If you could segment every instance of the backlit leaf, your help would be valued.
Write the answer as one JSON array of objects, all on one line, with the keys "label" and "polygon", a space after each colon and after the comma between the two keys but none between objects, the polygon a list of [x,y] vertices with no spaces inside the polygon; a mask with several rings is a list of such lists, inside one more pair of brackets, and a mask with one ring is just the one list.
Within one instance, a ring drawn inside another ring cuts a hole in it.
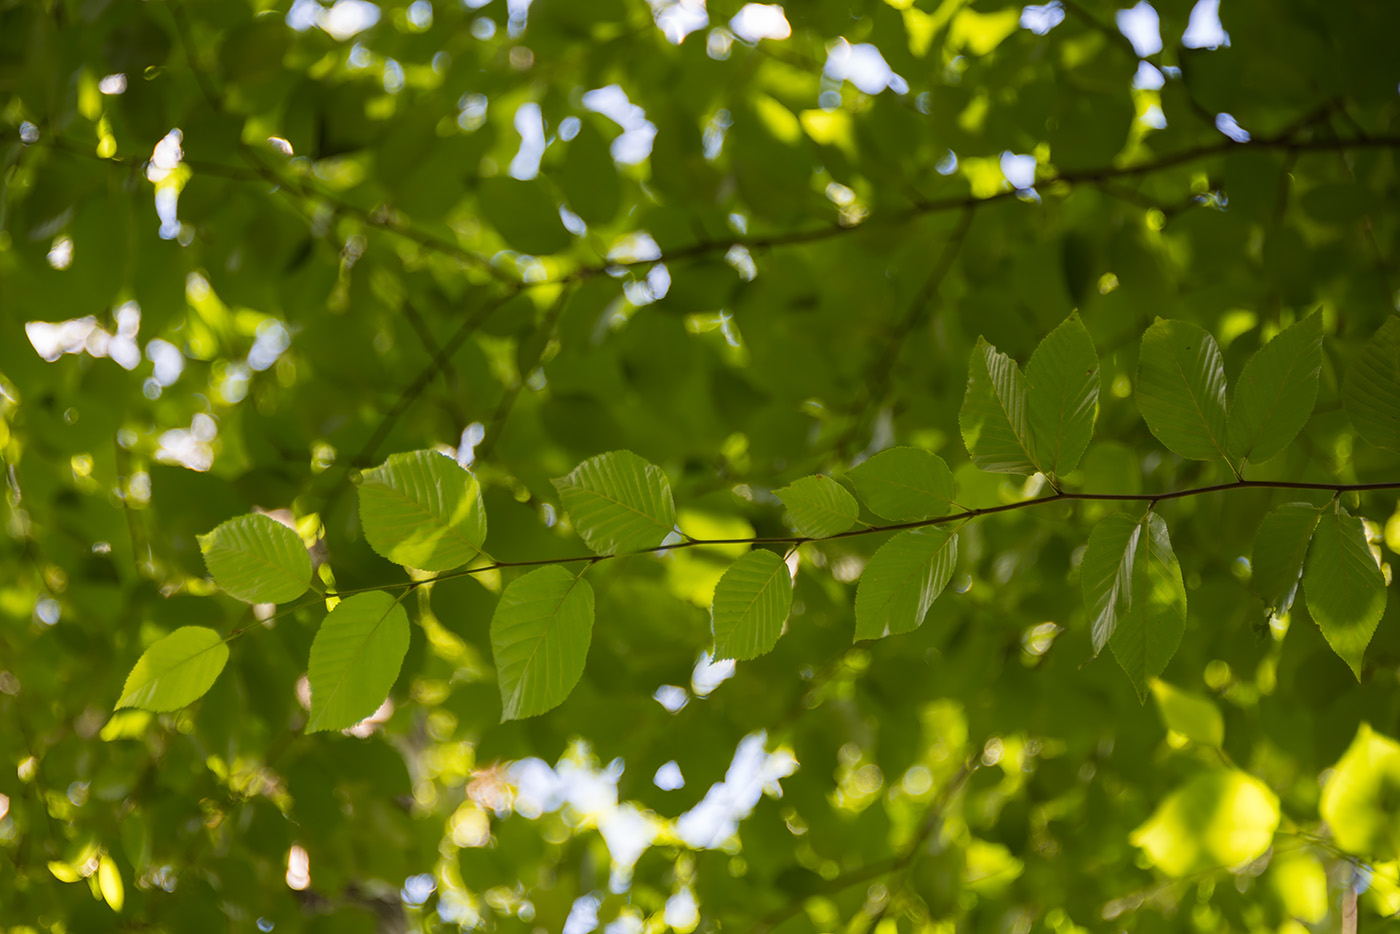
[{"label": "backlit leaf", "polygon": [[1254,354],[1245,366],[1234,391],[1227,422],[1229,450],[1238,460],[1263,462],[1279,454],[1298,434],[1311,416],[1316,399],[1322,362],[1322,315],[1314,314],[1284,330]]},{"label": "backlit leaf", "polygon": [[1141,346],[1136,394],[1139,409],[1150,430],[1168,449],[1185,458],[1207,460],[1226,457],[1226,381],[1222,357],[1213,335],[1197,325],[1182,321],[1158,319],[1145,333]]},{"label": "backlit leaf", "polygon": [[1400,743],[1373,730],[1369,724],[1363,722],[1349,747],[1333,768],[1323,789],[1319,809],[1336,843],[1341,849],[1368,859],[1393,859],[1400,854],[1400,822],[1396,818],[1395,802],[1400,794]]},{"label": "backlit leaf", "polygon": [[880,452],[849,471],[848,476],[867,507],[882,518],[895,522],[915,521],[946,514],[954,504],[955,486],[952,472],[942,458],[921,448],[898,447]]},{"label": "backlit leaf", "polygon": [[1256,533],[1251,561],[1253,587],[1264,602],[1266,609],[1275,614],[1286,613],[1292,606],[1303,570],[1304,563],[1313,534],[1322,514],[1320,509],[1307,503],[1290,503],[1279,506],[1265,517]]},{"label": "backlit leaf", "polygon": [[859,505],[855,499],[838,481],[822,474],[802,478],[774,492],[787,508],[792,527],[802,536],[813,538],[825,538],[849,530],[859,517]]},{"label": "backlit leaf", "polygon": [[757,548],[741,556],[725,572],[716,586],[712,608],[712,624],[715,641],[714,658],[751,659],[770,651],[777,641],[792,604],[792,582],[787,565],[779,555],[772,551]]},{"label": "backlit leaf", "polygon": [[116,708],[135,707],[156,712],[174,711],[191,703],[209,690],[227,663],[229,650],[223,636],[210,628],[187,626],[177,629],[151,645],[143,654],[129,674]]},{"label": "backlit leaf", "polygon": [[1203,772],[1164,799],[1150,818],[1130,834],[1132,844],[1142,848],[1153,864],[1169,875],[1180,877],[1204,870],[1235,867],[1252,861],[1268,850],[1280,819],[1278,796],[1263,782],[1238,770]]},{"label": "backlit leaf", "polygon": [[382,466],[362,473],[358,489],[361,522],[367,542],[378,554],[401,565],[431,571],[445,571],[465,564],[478,555],[487,535],[487,523],[480,487],[475,477],[450,458],[430,449],[392,455]]},{"label": "backlit leaf", "polygon": [[974,464],[985,471],[998,473],[1033,474],[1040,470],[1034,449],[1029,420],[1026,383],[1015,361],[980,338],[970,360],[968,382],[959,420],[962,436]]},{"label": "backlit leaf", "polygon": [[507,586],[498,603],[490,625],[491,639],[503,707],[502,721],[533,717],[559,705],[575,687],[582,673],[588,651],[594,617],[594,592],[587,581],[560,566],[546,566],[524,575]]},{"label": "backlit leaf", "polygon": [[231,596],[249,603],[287,603],[308,590],[312,569],[308,550],[296,532],[271,517],[260,514],[250,514],[228,520],[207,534],[199,536],[199,544],[209,571],[218,585]]},{"label": "backlit leaf", "polygon": [[1304,592],[1308,608],[1330,646],[1348,664],[1359,679],[1363,656],[1384,611],[1386,600],[1385,581],[1368,544],[1361,520],[1352,516],[1337,503],[1324,510],[1312,539],[1303,579]]},{"label": "backlit leaf", "polygon": [[856,627],[854,636],[857,641],[912,631],[921,625],[931,605],[943,590],[957,563],[957,535],[940,525],[901,532],[893,537],[875,552],[862,573],[855,602]]},{"label": "backlit leaf", "polygon": [[1029,420],[1035,441],[1035,452],[1042,469],[1061,476],[1075,469],[1091,439],[1098,408],[1100,377],[1099,363],[1092,339],[1076,312],[1053,330],[1039,345],[1027,364],[1025,378],[1028,389]]},{"label": "backlit leaf", "polygon": [[1167,728],[1200,745],[1220,747],[1224,739],[1224,721],[1218,707],[1207,697],[1175,687],[1155,677],[1150,683],[1151,691],[1159,711]]},{"label": "backlit leaf", "polygon": [[1391,315],[1355,358],[1343,379],[1342,398],[1348,415],[1362,437],[1373,445],[1393,451],[1400,451],[1400,316]]},{"label": "backlit leaf", "polygon": [[409,624],[407,614],[400,602],[384,590],[352,595],[340,602],[324,619],[312,644],[308,670],[311,692],[311,709],[306,732],[346,729],[375,713],[387,696],[397,677],[409,644]]},{"label": "backlit leaf", "polygon": [[590,549],[601,555],[612,555],[656,547],[672,532],[675,524],[675,509],[669,482],[661,469],[629,451],[615,451],[585,460],[566,476],[552,481],[576,530]]}]

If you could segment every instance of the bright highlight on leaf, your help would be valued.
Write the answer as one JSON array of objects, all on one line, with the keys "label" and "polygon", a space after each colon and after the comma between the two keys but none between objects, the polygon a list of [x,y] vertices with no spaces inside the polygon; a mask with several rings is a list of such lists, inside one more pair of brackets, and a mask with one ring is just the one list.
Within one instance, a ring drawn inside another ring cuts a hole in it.
[{"label": "bright highlight on leaf", "polygon": [[848,530],[854,525],[859,515],[859,505],[855,499],[838,481],[822,474],[802,478],[774,492],[787,508],[792,526],[799,535],[815,539],[826,538]]},{"label": "bright highlight on leaf", "polygon": [[715,642],[714,659],[752,659],[770,651],[776,644],[792,604],[792,581],[786,562],[775,552],[757,548],[741,556],[725,572],[716,586],[711,612]]},{"label": "bright highlight on leaf", "polygon": [[430,449],[392,455],[382,466],[362,473],[358,489],[361,522],[367,541],[378,554],[400,565],[431,571],[445,571],[466,564],[480,553],[488,530],[480,486],[475,477],[450,458]]},{"label": "bright highlight on leaf", "polygon": [[1337,505],[1323,511],[1310,547],[1303,582],[1308,609],[1331,647],[1345,661],[1359,680],[1364,652],[1383,614],[1386,601],[1385,580],[1367,542],[1362,522]]},{"label": "bright highlight on leaf", "polygon": [[1240,866],[1261,856],[1271,844],[1280,819],[1278,796],[1259,780],[1242,772],[1230,770],[1206,772],[1195,777],[1165,799],[1150,818],[1132,833],[1130,841],[1145,851],[1148,858],[1166,874],[1178,877],[1205,870]]},{"label": "bright highlight on leaf", "polygon": [[134,707],[156,712],[174,711],[190,704],[208,691],[227,663],[229,650],[224,638],[214,630],[203,627],[188,626],[179,628],[151,645],[143,654],[128,676],[116,708]]},{"label": "bright highlight on leaf", "polygon": [[912,631],[921,625],[932,604],[944,589],[957,563],[957,535],[941,525],[900,532],[877,550],[863,572],[857,590],[855,606],[856,625],[855,640],[877,639],[888,635]]},{"label": "bright highlight on leaf", "polygon": [[209,533],[198,537],[207,568],[217,584],[229,595],[248,603],[287,603],[308,590],[312,569],[308,550],[296,532],[272,518],[261,514],[250,514],[227,520]]},{"label": "bright highlight on leaf", "polygon": [[559,566],[545,566],[520,577],[507,586],[498,603],[490,625],[491,640],[503,706],[502,722],[539,715],[561,704],[581,677],[588,651],[594,617],[594,595],[588,582]]},{"label": "bright highlight on leaf", "polygon": [[1222,356],[1214,337],[1202,327],[1182,321],[1159,319],[1145,332],[1141,346],[1136,394],[1139,409],[1151,432],[1170,450],[1183,457],[1198,460],[1212,460],[1226,457],[1227,444],[1226,380]]},{"label": "bright highlight on leaf", "polygon": [[1337,846],[1348,852],[1374,859],[1394,859],[1400,855],[1400,823],[1397,819],[1395,803],[1400,796],[1400,743],[1373,730],[1369,724],[1362,723],[1350,746],[1335,766],[1323,789],[1319,808],[1321,816],[1327,822]]},{"label": "bright highlight on leaf", "polygon": [[409,642],[409,624],[407,614],[400,602],[386,592],[376,591],[350,596],[339,603],[324,619],[311,648],[308,673],[311,689],[311,709],[306,732],[347,729],[374,713],[384,701],[398,676]]},{"label": "bright highlight on leaf", "polygon": [[1342,399],[1348,415],[1362,437],[1371,444],[1388,450],[1400,452],[1400,316],[1391,315],[1361,351],[1344,377],[1342,389]]},{"label": "bright highlight on leaf", "polygon": [[1235,388],[1227,422],[1229,450],[1236,459],[1263,462],[1282,452],[1300,432],[1311,416],[1316,399],[1322,362],[1322,315],[1314,314],[1286,329],[1254,354],[1246,365]]},{"label": "bright highlight on leaf", "polygon": [[1220,748],[1224,739],[1224,721],[1218,707],[1207,697],[1175,687],[1155,677],[1150,683],[1151,691],[1163,721],[1168,729],[1199,745]]},{"label": "bright highlight on leaf", "polygon": [[916,521],[946,514],[954,506],[955,486],[953,474],[943,459],[925,450],[909,447],[897,447],[880,452],[849,471],[848,476],[862,500],[873,513],[892,522]]},{"label": "bright highlight on leaf", "polygon": [[583,462],[568,475],[553,481],[562,503],[578,533],[588,547],[598,555],[614,555],[657,547],[674,530],[675,508],[669,482],[661,469],[628,450],[597,455]]}]

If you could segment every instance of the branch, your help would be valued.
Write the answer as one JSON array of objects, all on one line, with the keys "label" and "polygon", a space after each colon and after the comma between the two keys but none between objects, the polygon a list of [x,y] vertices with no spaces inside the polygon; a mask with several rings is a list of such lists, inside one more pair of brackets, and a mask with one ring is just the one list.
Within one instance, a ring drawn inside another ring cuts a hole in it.
[{"label": "branch", "polygon": [[1076,501],[1121,502],[1145,502],[1152,506],[1162,502],[1242,489],[1326,492],[1334,494],[1400,490],[1400,481],[1336,484],[1296,481],[1238,480],[1231,482],[1152,494],[1147,493],[1133,494],[1075,492],[1056,492],[1046,496],[990,507],[967,509],[946,515],[917,521],[867,526],[825,537],[794,536],[777,536],[712,539],[687,539],[676,544],[664,545],[613,555],[586,555],[514,561],[494,561],[484,565],[446,572],[423,579],[344,591],[328,592],[326,596],[339,596],[366,591],[404,587],[415,588],[429,583],[505,569],[586,563],[596,564],[616,559],[665,553],[697,547],[724,545],[797,545],[825,542],[968,521],[990,515],[1012,512],[1056,503]]}]

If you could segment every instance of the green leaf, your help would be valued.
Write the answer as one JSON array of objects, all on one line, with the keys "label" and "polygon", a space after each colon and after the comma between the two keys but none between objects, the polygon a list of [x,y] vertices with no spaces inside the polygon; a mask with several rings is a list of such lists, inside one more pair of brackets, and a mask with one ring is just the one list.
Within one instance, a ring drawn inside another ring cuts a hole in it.
[{"label": "green leaf", "polygon": [[230,519],[198,539],[208,569],[217,584],[229,595],[248,603],[287,603],[308,590],[312,570],[309,552],[296,532],[267,515],[251,514]]},{"label": "green leaf", "polygon": [[768,652],[775,646],[792,605],[792,582],[786,562],[773,551],[756,549],[741,556],[726,570],[716,586],[711,610],[716,659],[752,659]]},{"label": "green leaf", "polygon": [[940,525],[900,532],[877,550],[863,571],[857,591],[855,606],[856,621],[855,640],[876,639],[889,635],[912,631],[921,625],[931,605],[943,590],[951,576],[957,561],[957,535]]},{"label": "green leaf", "polygon": [[617,451],[596,456],[583,462],[565,477],[552,481],[576,530],[590,549],[601,555],[612,555],[657,547],[674,530],[675,508],[669,483],[663,471],[630,451]]},{"label": "green leaf", "polygon": [[1342,388],[1342,398],[1347,413],[1360,435],[1371,444],[1392,451],[1400,452],[1400,316],[1392,315],[1363,348],[1344,377]]},{"label": "green leaf", "polygon": [[1159,679],[1153,678],[1150,685],[1153,696],[1163,720],[1168,729],[1185,737],[1196,744],[1213,747],[1221,747],[1224,737],[1224,721],[1218,707],[1207,697],[1175,687]]},{"label": "green leaf", "polygon": [[505,587],[489,626],[503,708],[501,722],[535,716],[558,706],[574,688],[582,673],[588,651],[594,617],[594,596],[588,582],[559,566],[546,566],[524,575]]},{"label": "green leaf", "polygon": [[800,536],[817,539],[825,538],[849,530],[859,517],[859,504],[851,494],[836,480],[824,475],[815,475],[800,479],[773,492],[787,507],[791,524]]},{"label": "green leaf", "polygon": [[381,467],[362,473],[358,490],[361,522],[366,539],[378,554],[400,565],[430,571],[443,571],[464,565],[479,554],[488,530],[480,487],[475,477],[448,457],[430,449],[392,455]]},{"label": "green leaf", "polygon": [[1310,542],[1321,517],[1321,510],[1315,506],[1302,502],[1283,504],[1265,516],[1256,534],[1251,562],[1253,588],[1264,601],[1266,609],[1276,615],[1286,613],[1293,604]]},{"label": "green leaf", "polygon": [[1148,820],[1131,833],[1130,843],[1143,849],[1150,860],[1168,875],[1179,877],[1203,871],[1230,868],[1250,862],[1268,851],[1280,819],[1278,796],[1261,781],[1241,771],[1204,771],[1167,797]]},{"label": "green leaf", "polygon": [[1142,526],[1130,516],[1119,513],[1105,517],[1091,532],[1081,565],[1081,582],[1086,610],[1090,622],[1092,643],[1096,656],[1107,645],[1119,623],[1131,606],[1134,561]]},{"label": "green leaf", "polygon": [[541,186],[540,180],[521,180],[500,176],[480,180],[479,201],[481,213],[502,236],[510,249],[537,256],[549,255],[565,249],[573,243],[573,235],[563,226],[556,203]]},{"label": "green leaf", "polygon": [[1208,460],[1226,457],[1226,381],[1222,357],[1214,337],[1200,326],[1181,321],[1159,319],[1145,332],[1141,347],[1136,392],[1139,409],[1151,432],[1172,452],[1189,459]]},{"label": "green leaf", "polygon": [[382,704],[396,680],[409,644],[409,621],[401,602],[382,590],[350,596],[341,601],[324,619],[312,644],[308,670],[311,692],[311,709],[306,732],[347,729],[374,713]]},{"label": "green leaf", "polygon": [[1385,581],[1367,542],[1363,523],[1336,503],[1329,514],[1324,514],[1314,534],[1303,579],[1307,607],[1330,646],[1348,664],[1359,679],[1363,656],[1384,611],[1386,600]]},{"label": "green leaf", "polygon": [[1029,423],[1035,440],[1034,448],[1040,464],[1049,474],[1064,475],[1076,467],[1091,439],[1098,408],[1100,373],[1098,360],[1092,338],[1075,312],[1043,339],[1027,364],[1025,378],[1028,387]]},{"label": "green leaf", "polygon": [[1163,671],[1178,647],[1185,629],[1186,595],[1180,568],[1171,546],[1166,522],[1154,513],[1148,513],[1146,530],[1138,536],[1137,554],[1134,558],[1131,606],[1120,620],[1109,642],[1116,659],[1132,681],[1141,700],[1145,701],[1149,682]]},{"label": "green leaf", "polygon": [[897,447],[880,452],[849,471],[847,475],[868,508],[878,516],[894,522],[916,521],[946,514],[953,505],[956,488],[952,472],[942,458],[923,449],[907,447]]},{"label": "green leaf", "polygon": [[967,387],[959,418],[962,436],[974,464],[984,471],[1030,475],[1040,470],[1034,451],[1029,422],[1026,385],[1018,366],[1009,356],[1000,353],[980,337],[971,357]]},{"label": "green leaf", "polygon": [[1311,416],[1316,399],[1322,362],[1322,315],[1313,314],[1284,330],[1252,356],[1246,365],[1235,388],[1227,422],[1229,450],[1240,461],[1263,462],[1277,455],[1292,442]]},{"label": "green leaf", "polygon": [[1339,848],[1368,859],[1393,861],[1400,853],[1400,821],[1396,820],[1395,803],[1400,797],[1400,743],[1373,730],[1369,724],[1363,722],[1350,746],[1333,768],[1323,788],[1319,810]]},{"label": "green leaf", "polygon": [[208,691],[227,663],[229,650],[224,639],[218,632],[205,627],[187,626],[177,629],[151,645],[142,655],[128,676],[116,708],[134,707],[156,712],[174,711],[191,703]]}]

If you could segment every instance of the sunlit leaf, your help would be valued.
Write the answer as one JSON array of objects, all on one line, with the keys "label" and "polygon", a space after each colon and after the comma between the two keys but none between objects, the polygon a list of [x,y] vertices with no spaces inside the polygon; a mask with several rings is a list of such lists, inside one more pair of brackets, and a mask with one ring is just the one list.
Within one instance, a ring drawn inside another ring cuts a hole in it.
[{"label": "sunlit leaf", "polygon": [[661,469],[629,451],[617,451],[596,456],[581,463],[567,476],[552,481],[575,529],[588,547],[599,555],[612,555],[655,547],[674,529],[675,509],[669,482]]},{"label": "sunlit leaf", "polygon": [[971,356],[967,386],[959,418],[962,437],[974,464],[983,470],[996,473],[1033,474],[1039,470],[1030,429],[1026,383],[1015,361],[980,338]]},{"label": "sunlit leaf", "polygon": [[901,532],[893,537],[876,551],[862,573],[855,601],[855,640],[877,639],[888,635],[909,632],[921,625],[933,602],[944,589],[957,563],[957,535],[941,525]]},{"label": "sunlit leaf", "polygon": [[1207,697],[1175,687],[1155,677],[1150,683],[1151,691],[1163,720],[1168,729],[1200,745],[1220,747],[1224,739],[1224,721],[1218,707]]},{"label": "sunlit leaf", "polygon": [[587,581],[560,566],[544,566],[511,582],[501,597],[489,626],[503,708],[502,721],[533,717],[557,706],[569,695],[581,676],[590,643],[594,614],[593,590]]},{"label": "sunlit leaf", "polygon": [[1131,842],[1144,850],[1148,858],[1166,874],[1179,877],[1203,870],[1235,867],[1254,860],[1268,850],[1280,819],[1278,796],[1261,781],[1240,771],[1204,771],[1166,798],[1146,822],[1131,833]]},{"label": "sunlit leaf", "polygon": [[304,593],[309,587],[312,569],[308,550],[296,532],[271,517],[260,514],[250,514],[227,520],[209,533],[199,537],[199,544],[209,571],[217,584],[229,595],[249,603],[287,603]]},{"label": "sunlit leaf", "polygon": [[1321,517],[1322,511],[1308,503],[1288,503],[1280,506],[1265,516],[1256,534],[1251,562],[1253,587],[1264,602],[1266,609],[1276,614],[1286,613],[1292,606],[1303,571],[1304,562],[1315,529]]},{"label": "sunlit leaf", "polygon": [[1304,592],[1308,608],[1329,644],[1359,678],[1364,654],[1384,611],[1386,600],[1385,581],[1367,542],[1363,523],[1337,504],[1324,510],[1312,539],[1303,578]]},{"label": "sunlit leaf", "polygon": [[487,522],[477,478],[446,456],[428,449],[393,455],[382,466],[362,473],[358,489],[361,521],[367,541],[376,552],[400,565],[432,571],[443,571],[466,564],[478,554],[486,538]]},{"label": "sunlit leaf", "polygon": [[214,630],[203,627],[187,626],[177,629],[151,645],[143,654],[129,674],[116,708],[135,707],[156,712],[173,711],[188,705],[208,691],[227,663],[229,650],[224,638]]},{"label": "sunlit leaf", "polygon": [[350,596],[338,604],[324,619],[312,644],[308,672],[311,690],[311,708],[306,732],[347,729],[374,713],[382,704],[396,680],[409,643],[409,621],[401,602],[386,592],[376,591]]},{"label": "sunlit leaf", "polygon": [[751,659],[770,651],[777,642],[792,603],[792,581],[785,561],[773,551],[756,549],[741,556],[727,570],[716,586],[712,608],[712,624],[715,641],[714,658]]},{"label": "sunlit leaf", "polygon": [[1298,434],[1311,416],[1316,399],[1322,360],[1322,315],[1315,313],[1284,330],[1254,354],[1245,366],[1235,388],[1227,422],[1229,449],[1236,459],[1263,462],[1279,454]]},{"label": "sunlit leaf", "polygon": [[1158,319],[1145,333],[1141,345],[1136,393],[1138,407],[1150,430],[1170,450],[1183,457],[1199,460],[1210,460],[1226,457],[1227,445],[1226,381],[1222,357],[1213,335],[1197,325],[1182,321]]},{"label": "sunlit leaf", "polygon": [[1392,314],[1368,342],[1347,371],[1343,380],[1342,397],[1348,415],[1362,437],[1371,444],[1393,451],[1400,451],[1400,317]]},{"label": "sunlit leaf", "polygon": [[915,521],[946,514],[954,504],[955,486],[952,472],[942,458],[922,449],[906,447],[897,447],[880,452],[849,471],[848,476],[867,507],[882,518],[895,522]]},{"label": "sunlit leaf", "polygon": [[787,508],[792,527],[802,536],[813,538],[825,538],[848,530],[858,519],[859,505],[853,496],[837,481],[825,475],[815,475],[802,478],[774,492]]},{"label": "sunlit leaf", "polygon": [[1346,851],[1371,859],[1393,859],[1400,854],[1400,824],[1395,809],[1395,802],[1400,793],[1400,743],[1373,730],[1369,724],[1363,722],[1349,747],[1333,768],[1323,788],[1319,809],[1337,845]]},{"label": "sunlit leaf", "polygon": [[1099,364],[1092,339],[1076,312],[1042,340],[1027,364],[1025,376],[1029,407],[1029,423],[1034,436],[1036,455],[1042,468],[1051,474],[1062,475],[1075,469],[1091,439],[1098,408],[1100,377]]}]

